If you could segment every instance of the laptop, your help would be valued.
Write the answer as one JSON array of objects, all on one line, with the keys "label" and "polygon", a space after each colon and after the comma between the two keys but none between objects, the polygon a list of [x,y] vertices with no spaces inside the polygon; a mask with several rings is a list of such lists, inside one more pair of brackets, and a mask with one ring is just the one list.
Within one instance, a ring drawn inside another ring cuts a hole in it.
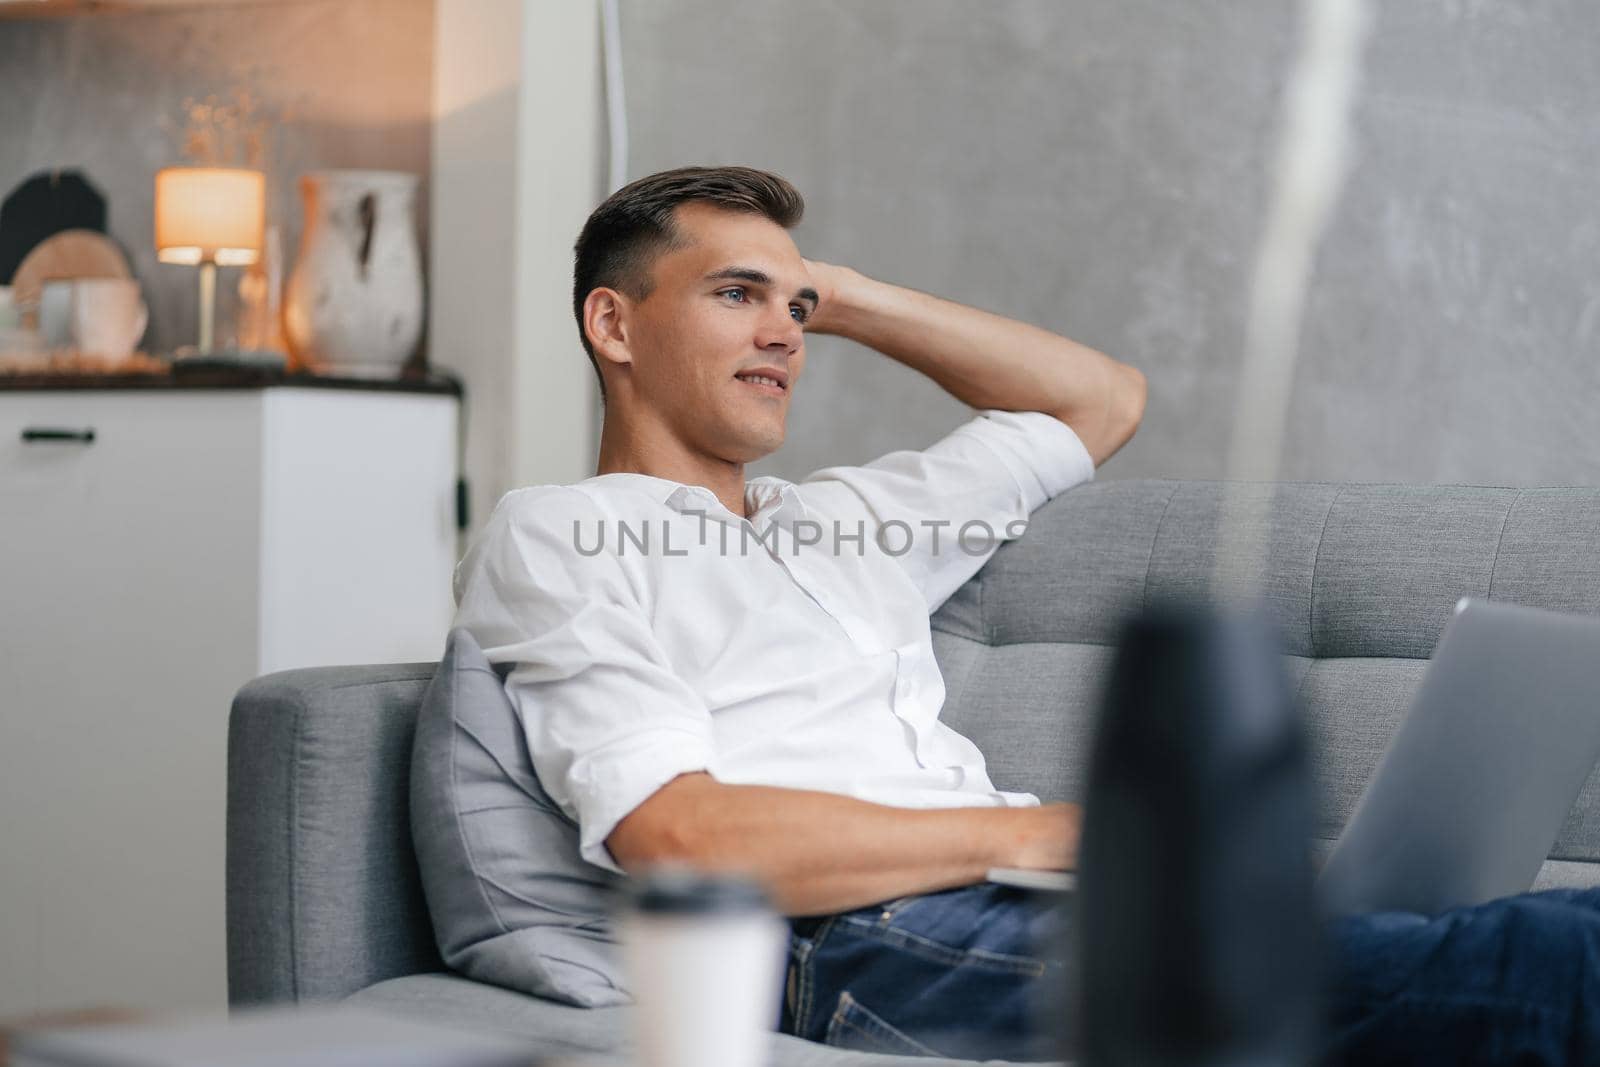
[{"label": "laptop", "polygon": [[[1331,915],[1401,910],[1429,915],[1522,892],[1531,887],[1571,807],[1600,756],[1600,619],[1464,597],[1443,632],[1415,697],[1322,870],[1317,892]],[[993,868],[987,880],[1035,890],[1070,891],[1077,885],[1074,873]]]},{"label": "laptop", "polygon": [[1319,876],[1319,895],[1331,915],[1400,910],[1428,915],[1529,890],[1600,753],[1600,618],[1565,614],[1487,600],[1463,599],[1446,627],[1408,713],[1392,739]]},{"label": "laptop", "polygon": [[988,869],[985,880],[992,883],[1038,891],[1055,892],[1074,891],[1077,886],[1076,872],[1017,868],[996,868]]}]

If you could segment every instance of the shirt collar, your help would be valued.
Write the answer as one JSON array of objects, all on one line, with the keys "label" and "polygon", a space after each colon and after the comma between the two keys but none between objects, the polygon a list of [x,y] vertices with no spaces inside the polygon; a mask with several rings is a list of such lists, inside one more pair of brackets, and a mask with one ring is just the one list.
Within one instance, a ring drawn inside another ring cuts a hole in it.
[{"label": "shirt collar", "polygon": [[[636,473],[614,473],[598,476],[590,481],[605,481],[644,492],[652,498],[679,513],[703,513],[720,521],[738,521],[739,517],[727,509],[709,488]],[[761,476],[746,480],[745,502],[750,522],[759,529],[769,522],[789,529],[796,520],[807,516],[806,508],[794,484],[775,476]]]}]

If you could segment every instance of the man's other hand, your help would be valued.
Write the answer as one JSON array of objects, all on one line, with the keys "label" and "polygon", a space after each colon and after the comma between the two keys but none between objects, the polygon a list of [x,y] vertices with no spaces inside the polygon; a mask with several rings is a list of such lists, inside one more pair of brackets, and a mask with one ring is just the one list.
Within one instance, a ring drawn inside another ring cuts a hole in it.
[{"label": "man's other hand", "polygon": [[883,806],[835,794],[772,787],[722,784],[703,771],[675,777],[616,825],[605,842],[619,867],[631,874],[664,862],[752,877],[767,887],[781,911],[790,915],[831,914],[888,899],[978,883],[992,867],[1068,870],[1076,863],[1080,808],[1065,804],[1020,808],[968,807],[941,809],[908,809]]},{"label": "man's other hand", "polygon": [[1005,866],[1021,868],[1051,870],[1074,870],[1077,864],[1082,822],[1082,807],[1076,804],[1056,803],[1029,809],[1017,809],[1017,826],[1014,837],[1013,854]]}]

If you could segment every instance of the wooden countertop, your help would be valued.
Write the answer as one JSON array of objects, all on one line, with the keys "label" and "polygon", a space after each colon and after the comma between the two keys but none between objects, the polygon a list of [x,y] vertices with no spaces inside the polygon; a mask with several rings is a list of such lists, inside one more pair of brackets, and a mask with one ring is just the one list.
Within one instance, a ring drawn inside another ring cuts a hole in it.
[{"label": "wooden countertop", "polygon": [[0,374],[0,391],[250,389],[285,387],[438,394],[460,397],[463,391],[460,380],[452,374],[435,372],[389,379],[375,379],[243,368],[197,368],[159,373],[46,373]]}]

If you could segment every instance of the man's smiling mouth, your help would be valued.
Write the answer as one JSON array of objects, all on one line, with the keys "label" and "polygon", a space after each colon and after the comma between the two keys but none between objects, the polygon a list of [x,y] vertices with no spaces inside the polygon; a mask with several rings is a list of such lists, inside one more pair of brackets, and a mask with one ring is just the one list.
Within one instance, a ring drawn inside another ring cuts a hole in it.
[{"label": "man's smiling mouth", "polygon": [[772,395],[784,395],[787,391],[787,376],[778,371],[765,368],[761,370],[756,370],[741,372],[735,375],[736,379]]}]

